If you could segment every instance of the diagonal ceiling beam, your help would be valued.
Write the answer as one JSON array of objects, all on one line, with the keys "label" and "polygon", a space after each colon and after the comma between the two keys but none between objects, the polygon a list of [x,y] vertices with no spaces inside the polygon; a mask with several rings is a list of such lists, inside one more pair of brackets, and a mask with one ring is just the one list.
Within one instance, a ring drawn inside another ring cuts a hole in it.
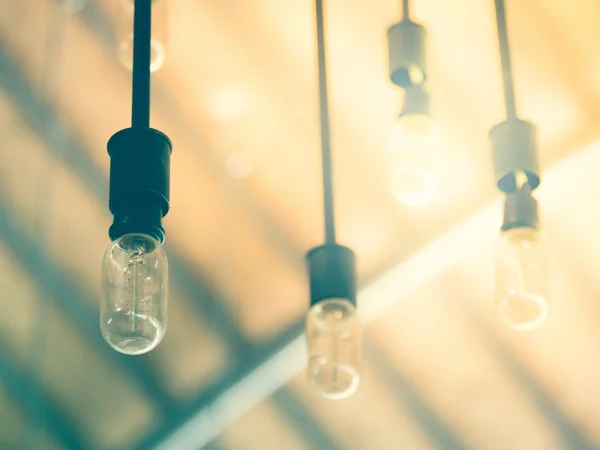
[{"label": "diagonal ceiling beam", "polygon": [[24,227],[13,218],[10,212],[0,199],[0,238],[19,264],[29,272],[40,286],[41,291],[54,294],[48,297],[74,325],[78,332],[95,347],[98,352],[116,367],[130,376],[131,381],[137,384],[148,397],[152,401],[158,406],[159,410],[167,412],[172,409],[172,400],[166,391],[146,358],[132,358],[113,351],[104,341],[99,330],[98,321],[99,312],[92,305],[96,302],[94,298],[80,286],[48,257],[43,247],[24,231]]},{"label": "diagonal ceiling beam", "polygon": [[[20,369],[14,364],[15,358],[9,352],[4,342],[0,342],[0,381],[5,387],[8,394],[23,409],[29,420],[40,431],[49,431],[57,443],[71,450],[84,450],[90,448],[89,444],[79,432],[73,421],[69,419],[69,415],[51,398],[41,388],[26,371]],[[30,404],[32,396],[35,401],[35,408],[42,408],[39,414],[31,414],[26,405]]]},{"label": "diagonal ceiling beam", "polygon": [[[202,393],[190,405],[196,404],[195,412],[191,406],[187,412],[172,417],[170,429],[159,429],[144,439],[136,448],[140,449],[181,450],[199,450],[251,408],[259,403],[285,384],[304,367],[306,347],[302,334],[303,328],[301,320],[271,342],[274,353],[249,368],[248,372],[239,374],[234,378],[223,381],[218,395]],[[464,257],[496,237],[498,225],[501,221],[501,201],[494,201],[481,208],[462,222],[436,238],[413,255],[395,266],[359,291],[360,317],[365,322],[370,322],[399,300],[404,300],[418,288],[461,261]],[[572,173],[592,159],[600,157],[600,141],[573,153],[543,173],[547,183]],[[542,188],[539,197],[544,193]]]}]

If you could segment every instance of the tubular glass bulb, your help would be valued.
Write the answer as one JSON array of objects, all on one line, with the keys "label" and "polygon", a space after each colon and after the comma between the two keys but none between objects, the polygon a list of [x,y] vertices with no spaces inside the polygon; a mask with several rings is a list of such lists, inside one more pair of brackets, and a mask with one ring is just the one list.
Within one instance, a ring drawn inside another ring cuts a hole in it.
[{"label": "tubular glass bulb", "polygon": [[397,201],[411,207],[421,206],[431,202],[437,191],[437,178],[436,174],[439,145],[439,138],[437,130],[429,116],[424,114],[407,114],[399,117],[391,129],[389,141],[390,159],[390,184],[393,194]]},{"label": "tubular glass bulb", "polygon": [[100,322],[103,337],[112,348],[124,354],[135,355],[146,353],[155,348],[165,335],[166,327],[168,277],[167,260],[164,249],[156,239],[144,234],[126,234],[112,243],[104,256],[102,272],[102,296]]},{"label": "tubular glass bulb", "polygon": [[517,330],[532,330],[540,327],[545,321],[548,315],[549,309],[547,290],[544,243],[540,231],[529,227],[518,227],[502,232],[497,254],[496,267],[496,295],[495,302],[498,313],[502,321],[508,326]]},{"label": "tubular glass bulb", "polygon": [[307,373],[310,384],[322,396],[329,399],[341,399],[346,398],[353,394],[358,387],[360,376],[359,371],[362,349],[362,323],[358,317],[356,308],[347,299],[332,298],[317,303],[310,308],[307,318],[306,327],[306,332],[308,352],[308,362]]},{"label": "tubular glass bulb", "polygon": [[[167,22],[167,0],[152,0],[151,47],[151,55],[150,70],[153,72],[161,68],[164,63],[166,56]],[[133,43],[134,21],[134,0],[119,0],[120,4],[120,12],[118,20],[117,39],[117,50],[118,58],[122,65],[130,71],[133,69]]]}]

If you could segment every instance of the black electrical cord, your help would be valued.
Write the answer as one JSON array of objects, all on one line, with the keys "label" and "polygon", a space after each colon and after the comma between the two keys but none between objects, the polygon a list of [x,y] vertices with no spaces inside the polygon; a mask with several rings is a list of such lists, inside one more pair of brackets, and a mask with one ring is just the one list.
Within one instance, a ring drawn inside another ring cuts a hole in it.
[{"label": "black electrical cord", "polygon": [[135,0],[134,5],[133,62],[132,89],[132,128],[149,128],[150,122],[150,87],[151,37],[151,26],[152,0]]},{"label": "black electrical cord", "polygon": [[410,5],[409,1],[411,0],[402,0],[402,19],[407,21],[410,20]]},{"label": "black electrical cord", "polygon": [[328,98],[327,87],[327,79],[324,34],[323,0],[316,0],[317,48],[318,46],[318,72],[321,139],[322,166],[324,204],[325,226],[325,243],[335,243],[336,239],[335,234],[334,201],[333,196],[332,161],[330,138],[330,128]]},{"label": "black electrical cord", "polygon": [[495,0],[495,4],[497,27],[499,46],[502,74],[504,94],[505,106],[507,119],[517,118],[517,114],[514,88],[511,63],[506,19],[505,6],[504,0]]}]

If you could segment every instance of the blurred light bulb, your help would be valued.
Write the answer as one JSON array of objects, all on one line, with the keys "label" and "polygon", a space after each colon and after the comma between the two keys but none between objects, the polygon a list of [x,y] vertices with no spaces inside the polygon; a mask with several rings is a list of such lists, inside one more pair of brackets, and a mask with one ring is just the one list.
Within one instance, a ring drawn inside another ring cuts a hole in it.
[{"label": "blurred light bulb", "polygon": [[157,240],[145,234],[126,234],[112,243],[104,256],[102,275],[102,296],[100,322],[103,337],[112,348],[124,354],[135,355],[146,353],[155,348],[163,338],[166,328],[168,274],[166,253]]},{"label": "blurred light bulb", "polygon": [[431,118],[425,114],[406,114],[399,117],[391,129],[389,142],[390,158],[390,184],[393,194],[397,201],[412,207],[421,206],[431,202],[437,191],[437,163],[439,148],[439,136]]},{"label": "blurred light bulb", "polygon": [[538,229],[527,227],[518,227],[502,232],[497,254],[496,267],[496,306],[499,316],[506,325],[517,330],[530,330],[540,327],[546,320],[549,310],[548,301],[544,242]]},{"label": "blurred light bulb", "polygon": [[[151,45],[151,55],[150,70],[153,72],[161,68],[164,63],[166,56],[167,22],[167,0],[152,0]],[[130,71],[133,69],[133,49],[134,27],[134,0],[120,0],[120,14],[118,22],[117,37],[117,52],[118,58],[122,65]]]},{"label": "blurred light bulb", "polygon": [[360,378],[359,369],[362,350],[362,323],[358,317],[356,308],[347,299],[332,298],[317,303],[311,307],[307,316],[306,329],[307,344],[309,357],[307,371],[309,381],[315,390],[322,396],[329,399],[341,399],[346,398],[353,394],[358,387]]}]

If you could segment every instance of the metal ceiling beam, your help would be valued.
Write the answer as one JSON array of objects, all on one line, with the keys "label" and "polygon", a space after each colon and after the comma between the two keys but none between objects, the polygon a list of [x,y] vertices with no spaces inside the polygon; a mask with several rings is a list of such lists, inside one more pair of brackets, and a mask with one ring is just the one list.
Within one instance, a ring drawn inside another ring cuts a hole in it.
[{"label": "metal ceiling beam", "polygon": [[444,420],[437,415],[435,411],[409,382],[405,375],[391,365],[386,356],[376,343],[371,340],[366,339],[366,347],[367,363],[372,363],[377,372],[382,378],[388,390],[395,398],[399,404],[403,405],[417,423],[422,431],[424,436],[428,438],[434,448],[438,448],[446,450],[465,450],[469,448]]},{"label": "metal ceiling beam", "polygon": [[[41,432],[48,431],[58,443],[71,450],[82,450],[89,449],[90,445],[78,431],[78,429],[65,411],[51,398],[44,392],[42,387],[37,384],[27,372],[18,368],[14,362],[15,358],[11,355],[5,342],[0,342],[0,380],[9,396],[21,407],[31,423]],[[33,414],[29,405],[40,409]],[[32,397],[34,401],[32,406]]]},{"label": "metal ceiling beam", "polygon": [[[61,120],[57,111],[48,101],[40,96],[28,78],[4,47],[0,46],[0,85],[24,119],[45,143],[49,151],[55,156],[61,155],[62,159],[85,184],[101,203],[108,204],[108,178],[99,167],[97,167],[82,144]],[[178,286],[186,301],[207,320],[205,324],[233,348],[243,351],[249,346],[239,333],[235,319],[227,309],[225,303],[215,291],[208,287],[208,282],[192,269],[193,265],[184,259],[180,254],[167,244],[169,259],[171,282]],[[49,136],[48,130],[52,130],[52,137]]]},{"label": "metal ceiling beam", "polygon": [[42,246],[26,233],[23,226],[15,220],[4,204],[5,199],[0,199],[0,237],[6,248],[14,255],[14,260],[29,272],[38,284],[41,291],[48,294],[48,300],[52,301],[74,325],[77,330],[98,352],[123,373],[128,374],[131,381],[139,387],[158,408],[160,412],[165,413],[172,409],[173,401],[165,390],[161,381],[156,375],[148,358],[140,357],[134,358],[114,352],[104,341],[100,332],[98,322],[99,312],[92,305],[98,302],[49,257]]}]

